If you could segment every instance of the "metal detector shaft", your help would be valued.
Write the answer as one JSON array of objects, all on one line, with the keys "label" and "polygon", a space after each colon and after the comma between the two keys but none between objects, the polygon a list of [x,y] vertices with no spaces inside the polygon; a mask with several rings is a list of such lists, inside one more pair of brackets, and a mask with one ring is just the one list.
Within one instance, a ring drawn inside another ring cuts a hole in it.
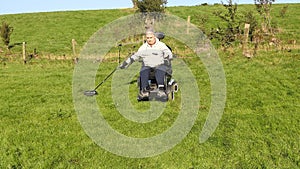
[{"label": "metal detector shaft", "polygon": [[96,90],[111,76],[112,76],[115,71],[119,68],[120,64],[120,53],[122,44],[119,44],[118,47],[119,47],[118,54],[118,63],[119,63],[118,67],[115,68],[110,74],[106,76],[104,80],[95,87],[94,90],[89,90],[84,92],[84,95],[89,96],[93,96],[98,94]]},{"label": "metal detector shaft", "polygon": [[94,90],[98,90],[96,89],[99,88],[111,75],[119,68],[115,68],[107,77],[106,75],[106,78],[94,88]]},{"label": "metal detector shaft", "polygon": [[[116,67],[102,82],[97,85],[94,89],[95,90],[101,86],[117,69]],[[120,65],[120,53],[122,45],[123,44],[119,44],[118,47],[118,65]]]}]

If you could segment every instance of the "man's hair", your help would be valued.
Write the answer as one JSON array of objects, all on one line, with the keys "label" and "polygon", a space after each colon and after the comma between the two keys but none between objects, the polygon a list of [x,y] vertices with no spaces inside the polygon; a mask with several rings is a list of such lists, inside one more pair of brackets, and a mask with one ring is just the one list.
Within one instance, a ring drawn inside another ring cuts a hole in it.
[{"label": "man's hair", "polygon": [[155,33],[153,29],[154,28],[149,28],[146,30],[146,34],[154,34]]}]

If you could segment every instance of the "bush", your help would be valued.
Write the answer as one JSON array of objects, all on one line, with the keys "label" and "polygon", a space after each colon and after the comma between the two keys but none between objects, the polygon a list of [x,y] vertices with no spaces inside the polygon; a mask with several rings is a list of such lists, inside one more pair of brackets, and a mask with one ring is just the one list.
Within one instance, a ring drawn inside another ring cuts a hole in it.
[{"label": "bush", "polygon": [[232,1],[233,0],[228,0],[228,4],[226,4],[222,3],[223,7],[226,8],[226,12],[220,11],[215,11],[214,14],[216,16],[226,23],[226,27],[222,27],[220,26],[216,29],[211,30],[210,34],[210,38],[213,39],[217,39],[221,44],[221,46],[225,48],[232,47],[234,43],[238,40],[240,33],[241,35],[241,31],[240,27],[241,23],[240,19],[237,15],[237,11],[238,7],[236,3],[234,5]]},{"label": "bush", "polygon": [[263,20],[263,27],[262,29],[267,33],[272,33],[271,18],[271,13],[270,15],[272,3],[276,1],[274,0],[256,0],[254,1],[255,3],[256,9],[261,16]]},{"label": "bush", "polygon": [[281,17],[285,17],[288,9],[288,5],[284,6],[280,11],[280,15]]},{"label": "bush", "polygon": [[250,24],[249,32],[249,36],[251,43],[253,40],[253,38],[254,34],[258,27],[258,21],[254,14],[254,11],[250,11],[252,10],[245,12],[243,14],[244,22]]},{"label": "bush", "polygon": [[10,35],[11,35],[13,31],[13,27],[11,27],[8,23],[4,22],[2,22],[2,25],[0,31],[0,35],[3,41],[4,45],[8,48],[10,41]]}]

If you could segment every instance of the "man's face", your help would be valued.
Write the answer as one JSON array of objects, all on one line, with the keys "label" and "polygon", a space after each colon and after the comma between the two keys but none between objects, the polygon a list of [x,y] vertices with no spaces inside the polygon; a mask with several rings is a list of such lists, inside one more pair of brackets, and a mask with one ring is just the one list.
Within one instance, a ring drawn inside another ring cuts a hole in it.
[{"label": "man's face", "polygon": [[146,35],[146,40],[149,45],[151,45],[155,44],[156,40],[156,39],[153,33],[149,33],[147,34]]}]

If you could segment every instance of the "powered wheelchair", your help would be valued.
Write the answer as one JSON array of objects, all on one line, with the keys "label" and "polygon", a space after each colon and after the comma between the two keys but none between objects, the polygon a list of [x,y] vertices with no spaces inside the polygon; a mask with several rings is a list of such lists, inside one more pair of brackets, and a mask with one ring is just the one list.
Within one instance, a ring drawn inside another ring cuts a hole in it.
[{"label": "powered wheelchair", "polygon": [[[149,77],[148,81],[149,85],[149,89],[148,90],[149,94],[147,97],[143,97],[139,94],[138,93],[137,99],[138,101],[142,101],[159,100],[164,102],[170,100],[174,100],[175,98],[175,93],[178,92],[179,89],[178,84],[172,77],[172,71],[171,60],[166,60],[164,66],[166,66],[166,69],[164,77],[164,91],[165,93],[163,97],[160,96],[159,93],[160,92],[159,87],[156,81],[155,74],[156,69],[155,68],[151,68]],[[139,93],[143,90],[141,86],[141,79],[138,75],[137,84],[139,91]],[[160,40],[164,38],[165,37],[164,33],[160,32],[154,34]],[[172,52],[172,49],[167,45],[167,46]]]}]

